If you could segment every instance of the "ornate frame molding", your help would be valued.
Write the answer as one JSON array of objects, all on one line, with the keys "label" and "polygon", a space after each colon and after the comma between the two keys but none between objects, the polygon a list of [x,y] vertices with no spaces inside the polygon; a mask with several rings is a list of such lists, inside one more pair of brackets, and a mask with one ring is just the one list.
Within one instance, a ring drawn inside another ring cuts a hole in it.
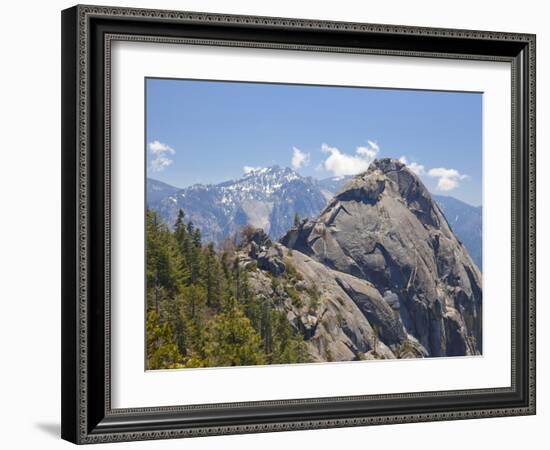
[{"label": "ornate frame molding", "polygon": [[[278,18],[90,6],[77,6],[63,12],[63,204],[63,396],[62,437],[77,443],[89,443],[291,430],[535,414],[535,41],[535,35],[508,33]],[[110,401],[110,85],[111,43],[116,40],[254,47],[258,48],[393,55],[402,56],[507,61],[512,64],[513,152],[513,214],[513,274],[519,262],[524,274],[513,278],[513,299],[516,291],[524,294],[513,308],[513,382],[510,388],[372,396],[328,398],[235,404],[113,410]],[[499,405],[472,408],[385,414],[372,413],[360,416],[237,424],[170,426],[168,419],[191,409],[205,411],[217,408],[268,407],[314,404],[322,405],[353,400],[373,401],[392,399],[413,402],[428,396],[469,398],[479,394],[494,395],[512,393],[519,398],[503,407]],[[233,27],[245,28],[251,35],[265,29],[274,36],[318,30],[339,36],[344,40],[350,34],[376,37],[378,46],[370,47],[291,42],[235,39],[230,38],[154,36],[133,32],[112,32],[104,21],[112,22],[121,30],[128,22],[144,29],[153,21],[173,28],[190,26],[207,29],[229,30]],[[95,116],[90,113],[98,96],[97,77],[104,71],[102,102],[104,122],[94,143]],[[90,356],[91,349],[97,349],[98,342],[103,342],[103,370],[89,370],[97,361]],[[413,39],[407,48],[384,48],[383,40],[391,38]],[[484,43],[498,43],[493,54],[466,50],[463,42],[469,42],[469,49],[477,50]],[[460,51],[446,52],[437,49],[441,39],[456,43]],[[103,386],[102,406],[91,401],[90,396],[97,394],[97,386]],[[99,141],[103,147],[103,155],[98,168],[89,161],[95,160]],[[103,272],[102,291],[98,298],[94,279]],[[99,268],[94,243],[104,245],[100,256],[104,264]],[[100,241],[92,241],[90,232],[96,236],[100,227],[103,231]],[[98,308],[103,311],[100,325],[93,317]],[[103,304],[92,303],[94,299],[103,298]],[[98,208],[106,214],[98,218]],[[426,48],[414,49],[414,43]],[[103,179],[94,178],[100,171]],[[103,29],[94,29],[101,22]]]}]

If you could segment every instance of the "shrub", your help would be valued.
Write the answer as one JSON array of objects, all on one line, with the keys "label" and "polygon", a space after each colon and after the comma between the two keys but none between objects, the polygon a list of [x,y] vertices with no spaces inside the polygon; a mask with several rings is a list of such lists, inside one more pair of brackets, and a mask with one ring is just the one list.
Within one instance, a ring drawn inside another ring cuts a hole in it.
[{"label": "shrub", "polygon": [[286,270],[285,271],[285,276],[289,279],[293,279],[298,281],[302,281],[303,279],[302,275],[300,274],[291,262],[287,259],[284,260]]},{"label": "shrub", "polygon": [[284,289],[286,293],[290,298],[291,299],[292,303],[295,307],[300,308],[303,306],[303,302],[300,296],[298,291],[292,286],[288,285],[285,285]]},{"label": "shrub", "polygon": [[319,307],[320,303],[320,293],[318,289],[314,286],[313,286],[309,288],[308,287],[307,292],[311,300],[310,301],[310,311],[314,311]]}]

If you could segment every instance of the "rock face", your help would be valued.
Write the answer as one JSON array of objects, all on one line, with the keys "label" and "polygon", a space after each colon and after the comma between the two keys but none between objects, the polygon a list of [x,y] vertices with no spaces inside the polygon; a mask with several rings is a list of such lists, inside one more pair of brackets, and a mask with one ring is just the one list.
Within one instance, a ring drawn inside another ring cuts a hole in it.
[{"label": "rock face", "polygon": [[[262,270],[249,271],[249,287],[262,301],[271,301],[276,309],[285,313],[291,324],[303,336],[312,362],[424,357],[429,354],[414,337],[408,334],[397,313],[393,310],[375,287],[368,281],[331,269],[303,253],[291,250],[278,243],[265,241],[260,250],[256,251],[256,243],[254,239],[242,249],[238,259],[245,268],[253,261],[259,262],[263,254],[271,254],[269,265],[264,265]],[[280,272],[282,266],[285,272]]]},{"label": "rock face", "polygon": [[481,328],[482,292],[481,274],[462,244],[453,233],[440,209],[418,177],[398,161],[387,159],[374,161],[366,172],[353,178],[339,191],[315,220],[305,220],[290,230],[280,242],[295,253],[301,253],[338,274],[333,276],[339,287],[354,303],[371,326],[378,328],[380,340],[391,349],[395,349],[406,341],[418,341],[422,349],[430,356],[448,356],[480,354],[482,350]]},{"label": "rock face", "polygon": [[286,268],[282,259],[283,254],[281,248],[278,246],[274,246],[271,240],[262,229],[258,229],[249,237],[249,246],[250,244],[249,256],[257,261],[258,268],[266,271],[277,277],[283,274]]}]

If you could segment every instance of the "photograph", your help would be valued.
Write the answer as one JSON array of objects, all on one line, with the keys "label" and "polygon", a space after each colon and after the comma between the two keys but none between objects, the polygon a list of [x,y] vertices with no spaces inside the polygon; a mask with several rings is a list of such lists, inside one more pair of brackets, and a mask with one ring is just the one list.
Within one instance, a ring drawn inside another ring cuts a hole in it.
[{"label": "photograph", "polygon": [[478,357],[483,355],[483,226],[483,92],[376,88],[369,86],[339,86],[146,77],[145,82],[145,134],[146,197],[143,214],[145,225],[145,370],[346,362],[360,364],[375,360],[448,357]]}]

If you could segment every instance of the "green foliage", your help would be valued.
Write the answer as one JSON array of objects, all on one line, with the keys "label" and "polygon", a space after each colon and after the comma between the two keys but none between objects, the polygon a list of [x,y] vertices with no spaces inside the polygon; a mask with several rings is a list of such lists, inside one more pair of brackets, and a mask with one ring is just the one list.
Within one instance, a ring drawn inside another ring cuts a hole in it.
[{"label": "green foliage", "polygon": [[206,302],[208,307],[219,306],[219,300],[221,297],[221,286],[220,281],[221,273],[221,269],[214,250],[213,244],[209,244],[204,253],[204,264],[203,269],[206,275],[205,286],[206,284]]},{"label": "green foliage", "polygon": [[398,359],[416,358],[418,354],[418,351],[410,341],[406,339],[397,346],[393,352]]},{"label": "green foliage", "polygon": [[271,277],[271,288],[274,293],[278,293],[277,292],[282,284],[280,279],[276,277],[272,276]]},{"label": "green foliage", "polygon": [[208,331],[208,337],[205,349],[205,356],[209,366],[234,366],[264,364],[266,362],[265,357],[262,351],[260,337],[251,325],[250,321],[244,314],[234,300],[227,310],[218,314],[210,324]]},{"label": "green foliage", "polygon": [[286,285],[285,284],[284,289],[286,293],[290,298],[292,302],[292,303],[295,307],[299,308],[303,307],[303,302],[301,298],[299,293],[294,286],[290,285]]},{"label": "green foliage", "polygon": [[254,272],[258,270],[258,266],[256,261],[252,261],[246,266],[246,270],[249,272]]},{"label": "green foliage", "polygon": [[310,302],[309,307],[310,313],[315,313],[319,307],[321,299],[321,295],[318,289],[314,286],[311,287],[306,290],[310,298]]},{"label": "green foliage", "polygon": [[202,355],[204,350],[204,345],[205,331],[207,324],[207,294],[205,288],[196,284],[192,284],[183,288],[180,301],[181,306],[180,313],[183,326],[181,332],[185,337],[184,341],[186,346],[185,353]]},{"label": "green foliage", "polygon": [[285,269],[284,276],[288,279],[296,281],[300,281],[304,279],[301,275],[290,261],[289,259],[285,259],[284,264],[285,262]]},{"label": "green foliage", "polygon": [[[172,230],[161,222],[156,213],[147,210],[146,225],[147,260],[146,265],[147,304],[146,336],[147,344],[147,368],[152,369],[267,364],[278,364],[310,361],[302,336],[294,330],[284,314],[276,309],[271,299],[254,295],[250,288],[249,279],[257,269],[257,265],[253,263],[244,267],[237,261],[235,239],[227,239],[218,251],[211,244],[203,245],[200,230],[190,221],[186,223],[184,211],[180,210]],[[292,266],[289,273],[279,279],[272,278],[273,289],[281,285],[295,304],[301,306],[302,300],[294,285],[301,277]]]},{"label": "green foliage", "polygon": [[186,280],[188,275],[187,268],[178,251],[177,244],[173,234],[169,231],[167,227],[161,223],[156,213],[148,211],[146,218],[147,258],[146,279],[148,288],[152,290],[153,300],[155,307],[158,300],[154,295],[156,290],[163,290],[165,295],[172,296],[176,294],[179,288],[180,284]]},{"label": "green foliage", "polygon": [[272,327],[272,331],[274,338],[271,359],[272,364],[279,364],[300,363],[309,362],[310,359],[305,347],[302,337],[297,334],[292,328],[287,318],[284,313],[277,311],[273,313]]},{"label": "green foliage", "polygon": [[183,367],[181,363],[182,357],[178,350],[172,330],[168,323],[159,323],[159,317],[155,311],[150,311],[147,316],[146,328],[147,346],[147,368],[151,370],[166,368],[176,368]]}]

